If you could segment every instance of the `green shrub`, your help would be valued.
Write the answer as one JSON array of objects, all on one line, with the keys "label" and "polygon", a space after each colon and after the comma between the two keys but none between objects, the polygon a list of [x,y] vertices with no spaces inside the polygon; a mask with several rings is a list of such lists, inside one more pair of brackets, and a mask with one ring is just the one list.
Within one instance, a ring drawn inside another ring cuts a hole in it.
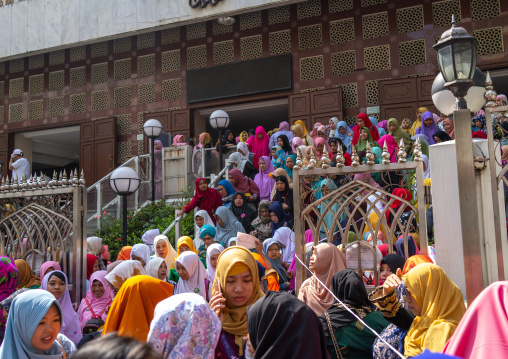
[{"label": "green shrub", "polygon": [[[136,213],[132,210],[128,211],[127,218],[127,245],[131,246],[138,243],[142,243],[141,239],[144,233],[148,230],[158,228],[161,233],[175,220],[175,211],[181,209],[184,205],[190,201],[190,187],[183,193],[183,198],[168,205],[167,206],[164,200],[149,204]],[[123,245],[122,232],[123,234],[122,218],[117,219],[109,215],[104,215],[101,220],[101,226],[93,235],[102,238],[102,243],[108,246],[111,261],[115,260]],[[181,235],[188,235],[193,238],[194,226],[194,221],[192,213],[191,215],[186,215],[181,223]],[[175,248],[175,229],[173,228],[167,235],[170,242]]]}]

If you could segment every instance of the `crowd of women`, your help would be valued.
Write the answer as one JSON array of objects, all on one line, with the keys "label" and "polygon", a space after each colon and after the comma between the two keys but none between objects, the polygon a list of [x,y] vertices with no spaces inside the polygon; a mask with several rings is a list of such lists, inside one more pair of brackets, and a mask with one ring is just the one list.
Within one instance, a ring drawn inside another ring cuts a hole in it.
[{"label": "crowd of women", "polygon": [[[361,239],[355,232],[329,239],[322,234],[316,239],[310,230],[305,231],[307,278],[299,288],[295,288],[296,267],[292,178],[297,151],[304,155],[304,163],[314,157],[320,161],[326,149],[333,164],[339,147],[347,160],[353,145],[363,159],[367,142],[380,161],[380,148],[386,144],[395,159],[399,143],[411,154],[415,136],[421,139],[426,176],[430,178],[427,146],[453,138],[453,121],[433,114],[421,107],[415,121],[390,119],[379,123],[362,113],[353,128],[333,117],[327,125],[316,124],[309,133],[304,123],[298,121],[290,128],[286,121],[271,136],[260,126],[251,134],[243,131],[236,140],[230,130],[218,145],[237,148],[229,158],[229,176],[212,189],[203,177],[196,180],[195,194],[179,215],[194,213],[195,236],[182,236],[174,245],[156,229],[147,231],[139,244],[122,248],[114,262],[99,237],[87,238],[86,296],[73,303],[66,269],[57,262],[48,261],[34,271],[25,260],[0,257],[0,305],[3,310],[0,325],[0,358],[140,358],[368,358],[431,357],[436,353],[465,358],[503,357],[507,356],[508,282],[499,282],[487,287],[466,311],[461,291],[435,262],[435,257],[420,254],[417,224],[402,215],[401,222],[410,227],[410,235],[405,242],[400,231],[390,240],[382,226],[376,236],[366,231]],[[364,173],[353,178],[376,188],[387,189],[401,199],[392,204],[395,212],[413,197],[411,191],[401,187],[397,174],[387,176]],[[374,277],[350,265],[350,244],[376,243],[380,259]],[[326,196],[342,185],[347,178],[320,178],[312,183],[313,193],[305,202]],[[392,217],[379,219],[375,210],[365,208],[369,222],[391,223]],[[324,215],[327,228],[335,226],[333,216]]]}]

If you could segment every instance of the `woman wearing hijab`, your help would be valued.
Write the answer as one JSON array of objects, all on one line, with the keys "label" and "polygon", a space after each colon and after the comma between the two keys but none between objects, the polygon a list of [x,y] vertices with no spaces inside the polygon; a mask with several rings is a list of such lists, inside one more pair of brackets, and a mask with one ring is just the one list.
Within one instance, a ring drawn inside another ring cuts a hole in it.
[{"label": "woman wearing hijab", "polygon": [[237,145],[237,152],[238,152],[246,158],[252,163],[253,163],[254,159],[254,154],[249,150],[248,145],[244,142],[239,142]]},{"label": "woman wearing hijab", "polygon": [[449,134],[444,131],[438,130],[438,131],[434,133],[433,138],[436,144],[439,143],[450,141],[454,140],[449,136]]},{"label": "woman wearing hijab", "polygon": [[67,277],[62,271],[52,271],[44,276],[41,288],[53,294],[59,303],[61,308],[61,326],[60,333],[64,334],[69,339],[76,345],[78,344],[82,337],[82,333],[78,316],[73,307],[69,292]]},{"label": "woman wearing hijab", "polygon": [[249,178],[253,179],[258,172],[258,170],[248,158],[239,152],[233,152],[228,158],[228,165],[231,168],[235,168],[239,170],[242,174]]},{"label": "woman wearing hijab", "polygon": [[338,129],[338,127],[339,121],[337,117],[331,117],[329,121],[328,132],[327,137],[329,138],[336,137],[336,133]]},{"label": "woman wearing hijab", "polygon": [[[210,225],[215,228],[215,224],[209,215],[205,210],[200,210],[195,212],[194,218],[195,226],[195,233],[198,233],[201,228],[205,225]],[[196,237],[194,240],[195,247],[198,248],[203,244],[199,237]]]},{"label": "woman wearing hijab", "polygon": [[480,131],[484,133],[485,134],[487,134],[487,130],[485,112],[483,109],[478,110],[475,115],[472,120],[472,121],[474,125],[472,128],[472,132]]},{"label": "woman wearing hijab", "polygon": [[353,129],[354,131],[353,135],[352,144],[355,145],[357,144],[360,138],[360,130],[365,127],[368,129],[371,135],[372,139],[372,141],[377,141],[379,138],[379,134],[376,128],[372,124],[369,118],[366,114],[362,113],[360,113],[357,118],[357,124]]},{"label": "woman wearing hijab", "polygon": [[309,264],[309,268],[314,274],[327,287],[325,288],[318,282],[314,276],[309,278],[304,281],[298,293],[298,298],[308,305],[318,316],[323,314],[334,303],[334,299],[327,289],[329,289],[331,285],[333,275],[341,270],[346,269],[346,257],[331,243],[322,243],[312,247],[312,252]]},{"label": "woman wearing hijab", "polygon": [[256,211],[249,206],[247,202],[247,198],[245,196],[242,192],[236,192],[233,203],[230,209],[238,221],[241,223],[245,230],[245,233],[251,233],[254,229],[252,225],[252,221],[256,218]]},{"label": "woman wearing hijab", "polygon": [[293,262],[295,251],[295,236],[293,231],[289,228],[285,227],[281,227],[274,232],[273,237],[279,244],[282,251],[282,260],[285,265],[290,266]]},{"label": "woman wearing hijab", "polygon": [[33,289],[38,289],[41,285],[41,281],[39,277],[34,276],[32,271],[29,265],[25,260],[21,259],[16,259],[14,263],[19,273],[19,283],[17,289],[26,288]]},{"label": "woman wearing hijab", "polygon": [[76,350],[75,345],[66,338],[65,335],[59,334],[61,326],[63,325],[63,314],[60,305],[53,295],[43,290],[30,290],[17,296],[13,302],[8,316],[4,340],[0,349],[0,358],[21,359],[59,359],[65,356],[69,358]]},{"label": "woman wearing hijab", "polygon": [[160,358],[164,359],[175,358],[183,359],[186,358],[194,358],[213,359],[217,343],[221,330],[221,323],[219,319],[211,309],[206,301],[198,295],[192,294],[175,295],[160,302],[155,308],[153,320],[151,322],[147,342],[152,345],[157,352],[161,354]]},{"label": "woman wearing hijab", "polygon": [[210,306],[223,323],[222,328],[221,337],[217,346],[215,357],[221,359],[231,358],[233,356],[240,356],[244,355],[245,347],[244,337],[248,335],[247,312],[247,308],[264,296],[260,286],[258,267],[255,259],[249,250],[240,246],[234,246],[224,250],[219,257],[213,287],[213,296],[210,302]]},{"label": "woman wearing hijab", "polygon": [[[408,253],[407,258],[409,258],[414,255],[419,254],[418,248],[416,247],[416,243],[411,235],[408,235],[407,241],[408,245]],[[405,258],[406,258],[405,251],[404,239],[403,236],[399,236],[399,237],[395,244],[397,254]]]},{"label": "woman wearing hijab", "polygon": [[277,140],[280,135],[283,135],[287,137],[289,143],[291,143],[293,138],[293,134],[290,130],[290,127],[288,121],[284,121],[279,124],[279,126],[278,131],[270,136],[269,144],[269,148],[271,148],[277,144]]},{"label": "woman wearing hijab", "polygon": [[272,146],[271,148],[278,146],[282,148],[282,149],[285,153],[287,155],[293,154],[292,148],[288,138],[286,135],[282,134],[281,134],[277,137],[277,141],[276,145]]},{"label": "woman wearing hijab", "polygon": [[[214,243],[207,248],[206,267],[207,278],[213,283],[215,276],[216,269],[219,255],[224,251],[224,247],[218,243]],[[211,285],[209,288],[209,299],[212,296]]]},{"label": "woman wearing hijab", "polygon": [[434,121],[432,112],[428,111],[427,111],[422,114],[421,118],[422,122],[421,127],[420,127],[416,130],[415,134],[421,134],[425,135],[428,139],[430,145],[436,144],[435,143],[435,139],[434,141],[433,135],[439,130]]},{"label": "woman wearing hijab", "polygon": [[403,330],[408,331],[404,341],[404,356],[413,357],[421,353],[426,349],[435,352],[441,352],[453,334],[465,312],[465,308],[462,294],[459,288],[448,278],[443,270],[436,265],[424,263],[414,268],[401,278],[407,286],[408,295],[406,297],[411,313],[400,307],[400,303],[396,297],[394,289],[402,283],[401,279],[395,274],[388,277],[383,287],[378,287],[369,297],[383,314],[387,320],[393,323]]},{"label": "woman wearing hijab", "polygon": [[401,270],[404,268],[405,260],[403,256],[396,254],[388,254],[381,260],[380,265],[380,285],[382,285],[387,278],[392,274],[397,273],[397,269]]},{"label": "woman wearing hijab", "polygon": [[341,140],[343,144],[346,148],[346,150],[349,154],[351,151],[351,145],[353,137],[353,133],[345,121],[339,121],[337,125],[337,129],[336,133],[334,137],[335,137]]},{"label": "woman wearing hijab", "polygon": [[329,155],[332,151],[329,144],[328,143],[324,138],[320,137],[319,137],[315,139],[316,153],[316,159],[321,162],[324,152],[325,147]]},{"label": "woman wearing hijab", "polygon": [[269,175],[274,171],[273,165],[268,156],[262,156],[259,161],[259,173],[255,176],[254,181],[259,188],[260,198],[261,201],[270,200],[270,195],[275,184],[275,180]]},{"label": "woman wearing hijab", "polygon": [[402,121],[401,126],[402,130],[409,135],[410,138],[411,136],[411,123],[410,119],[406,118],[405,117]]},{"label": "woman wearing hijab", "polygon": [[388,127],[389,133],[394,139],[397,144],[399,144],[401,139],[403,139],[404,144],[404,148],[407,154],[410,154],[412,150],[412,145],[413,145],[410,137],[408,133],[403,130],[400,126],[398,122],[395,118],[392,118],[388,120]]},{"label": "woman wearing hijab", "polygon": [[182,135],[177,135],[173,138],[172,145],[173,146],[183,146],[187,145],[186,140],[185,142],[185,137]]},{"label": "woman wearing hijab", "polygon": [[326,345],[323,329],[313,311],[307,306],[289,293],[269,291],[266,296],[248,308],[247,315],[249,338],[255,352],[255,358],[264,359],[278,358],[293,359],[307,358],[324,359],[329,358]]},{"label": "woman wearing hijab", "polygon": [[293,174],[293,170],[297,160],[295,155],[291,154],[286,157],[285,166],[283,166],[285,169],[290,179],[292,179]]},{"label": "woman wearing hijab", "polygon": [[287,277],[286,269],[283,264],[279,255],[281,247],[278,241],[274,237],[266,240],[263,244],[263,252],[266,257],[271,264],[273,269],[277,272],[279,280],[279,285],[280,291],[285,291],[289,290],[290,283],[289,282],[290,278]]},{"label": "woman wearing hijab", "polygon": [[300,120],[294,122],[294,124],[291,128],[292,134],[293,132],[294,137],[298,137],[302,139],[303,145],[308,146],[313,146],[314,144],[313,140],[306,128],[304,123]]},{"label": "woman wearing hijab", "polygon": [[47,261],[43,263],[40,269],[40,275],[43,279],[45,275],[46,274],[52,271],[57,270],[61,271],[62,270],[60,266],[57,262],[53,261]]},{"label": "woman wearing hijab", "polygon": [[150,251],[148,247],[144,244],[135,244],[132,249],[130,257],[130,260],[136,260],[140,262],[143,267],[146,267],[150,259]]},{"label": "woman wearing hijab", "polygon": [[287,178],[284,176],[277,176],[275,186],[277,190],[273,199],[274,202],[279,202],[286,213],[293,217],[294,210],[293,195],[293,191],[290,187]]},{"label": "woman wearing hijab", "polygon": [[217,152],[219,152],[219,142],[222,147],[222,153],[224,154],[231,150],[233,148],[232,147],[236,146],[236,143],[233,132],[229,129],[226,129],[222,139],[219,139],[219,140],[216,147]]},{"label": "woman wearing hijab", "polygon": [[86,295],[82,300],[78,309],[77,314],[79,320],[81,331],[85,327],[89,320],[95,318],[99,318],[104,321],[106,320],[109,307],[113,301],[114,295],[113,291],[110,287],[105,277],[107,273],[106,271],[96,271],[90,278],[90,288]]},{"label": "woman wearing hijab", "polygon": [[443,128],[446,133],[453,139],[455,139],[454,129],[454,125],[453,121],[448,118],[445,118],[443,122]]},{"label": "woman wearing hijab", "polygon": [[504,358],[508,357],[508,346],[506,343],[508,336],[508,326],[506,326],[508,319],[507,309],[508,297],[508,282],[503,281],[493,283],[483,290],[473,302],[466,312],[453,335],[444,348],[443,353],[456,356],[462,358],[474,359],[493,358]]},{"label": "woman wearing hijab", "polygon": [[414,136],[416,133],[417,135],[417,129],[421,127],[422,123],[422,117],[423,113],[428,112],[428,109],[425,107],[420,107],[422,108],[418,108],[416,114],[417,118],[416,119],[413,123],[411,127],[411,136]]},{"label": "woman wearing hijab", "polygon": [[[335,214],[339,211],[340,204],[338,203],[331,206],[326,213],[324,217],[324,222],[319,232],[323,235],[334,225],[334,218]],[[337,189],[337,187],[333,181],[329,178],[325,178],[325,179],[321,181],[319,190],[320,194],[320,198],[325,196]],[[324,212],[332,200],[330,199],[318,205],[318,210],[322,216]],[[332,231],[335,232],[335,229]]]},{"label": "woman wearing hijab", "polygon": [[[14,263],[9,257],[4,256],[0,256],[0,302],[2,302],[13,294],[16,290],[19,284],[19,272]],[[3,340],[5,331],[6,317],[4,316],[0,316],[0,342]]]},{"label": "woman wearing hijab", "polygon": [[259,240],[263,241],[272,236],[272,230],[271,226],[272,222],[270,216],[269,209],[270,205],[270,201],[265,200],[260,202],[258,209],[258,216],[252,221],[252,225],[254,228],[254,234]]},{"label": "woman wearing hijab", "polygon": [[158,257],[154,257],[156,258],[151,259],[146,268],[146,271],[148,275],[156,279],[170,283],[170,284],[174,285],[177,283],[171,282],[168,280],[168,276],[169,270],[163,258]]},{"label": "woman wearing hijab", "polygon": [[418,255],[415,255],[408,258],[404,265],[402,272],[402,276],[403,275],[407,274],[410,270],[419,265],[425,263],[429,263],[434,264],[434,263],[431,258],[426,255],[420,255],[422,254]]},{"label": "woman wearing hijab", "polygon": [[374,329],[378,333],[388,326],[389,324],[380,312],[374,311],[374,307],[370,302],[362,279],[353,269],[343,269],[333,275],[331,286],[331,290],[338,299],[347,306],[348,310],[340,303],[336,301],[323,315],[319,316],[327,341],[328,350],[332,358],[365,358],[372,357],[372,345],[377,337],[371,330],[364,327],[348,309],[352,311],[366,323],[370,328]]},{"label": "woman wearing hijab", "polygon": [[117,260],[130,260],[130,253],[132,250],[132,246],[124,246],[120,251],[117,257]]},{"label": "woman wearing hijab", "polygon": [[201,296],[206,300],[209,299],[207,294],[208,292],[207,287],[210,282],[208,279],[205,283],[205,278],[207,280],[206,269],[195,252],[187,251],[179,255],[175,262],[175,267],[179,275],[179,279],[175,288],[174,294],[195,293]]},{"label": "woman wearing hijab", "polygon": [[259,158],[263,156],[270,156],[269,143],[269,137],[266,132],[262,126],[258,126],[255,131],[255,135],[247,140],[247,145],[251,147],[251,152],[254,153],[254,166],[259,170],[258,164]]},{"label": "woman wearing hijab", "polygon": [[236,191],[232,184],[227,180],[224,179],[220,181],[218,185],[217,190],[220,194],[222,197],[222,202],[224,207],[230,208],[234,195]]},{"label": "woman wearing hijab", "polygon": [[370,144],[371,148],[373,148],[379,146],[377,142],[374,141],[368,128],[366,127],[365,127],[360,130],[359,140],[355,146],[357,152],[365,152],[367,147],[367,144]]},{"label": "woman wearing hijab", "polygon": [[130,278],[136,276],[143,275],[147,275],[146,271],[139,261],[130,260],[123,261],[112,269],[104,278],[115,288],[112,288],[114,293],[117,293],[121,288],[124,283]]},{"label": "woman wearing hijab", "polygon": [[211,244],[215,243],[216,230],[214,226],[206,225],[204,225],[199,231],[196,237],[200,239],[201,242],[203,243],[197,250],[199,256],[202,260],[206,260],[206,253],[207,249]]},{"label": "woman wearing hijab", "polygon": [[180,216],[184,213],[188,214],[196,207],[207,211],[209,215],[213,221],[213,214],[217,207],[222,206],[222,198],[219,192],[215,189],[209,187],[207,183],[205,178],[197,178],[195,182],[195,193],[190,203],[182,208],[182,210],[176,215]]},{"label": "woman wearing hijab", "polygon": [[303,140],[299,137],[293,137],[292,144],[291,142],[293,152],[296,156],[298,155],[297,150],[300,146],[304,146],[305,147]]},{"label": "woman wearing hijab", "polygon": [[236,236],[238,232],[244,233],[244,228],[231,211],[225,207],[221,206],[222,207],[217,208],[216,215],[217,224],[216,229],[216,242],[224,246],[226,245],[229,239]]},{"label": "woman wearing hijab", "polygon": [[[233,170],[229,171],[228,179],[235,189],[236,192],[243,192],[248,199],[247,201],[253,208],[257,207],[254,205],[259,198],[259,189],[257,185],[253,180],[249,178],[244,176],[240,171],[236,169],[231,169]],[[236,195],[232,198],[234,199]]]},{"label": "woman wearing hijab", "polygon": [[173,294],[173,286],[165,282],[146,275],[140,275],[127,279],[117,294],[109,311],[106,322],[101,336],[117,331],[119,335],[133,338],[142,341],[146,341],[150,324],[153,318],[155,306],[160,302]]},{"label": "woman wearing hijab", "polygon": [[398,159],[397,155],[398,151],[398,145],[394,138],[391,135],[387,134],[389,135],[382,136],[377,142],[381,148],[384,148],[385,143],[386,143],[388,150],[390,154],[390,159],[391,163],[396,163]]},{"label": "woman wearing hijab", "polygon": [[155,253],[155,257],[159,257],[164,259],[169,269],[176,258],[178,254],[177,253],[170,243],[168,238],[164,235],[160,235],[154,238],[154,243]]}]

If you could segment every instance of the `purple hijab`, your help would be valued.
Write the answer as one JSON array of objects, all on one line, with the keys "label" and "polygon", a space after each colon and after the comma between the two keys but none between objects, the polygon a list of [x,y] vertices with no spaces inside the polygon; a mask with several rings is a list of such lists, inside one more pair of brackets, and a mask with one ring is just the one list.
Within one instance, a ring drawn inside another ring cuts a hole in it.
[{"label": "purple hijab", "polygon": [[376,127],[381,128],[383,128],[386,132],[387,130],[387,122],[389,121],[385,120],[383,121],[378,122],[378,125],[377,123]]},{"label": "purple hijab", "polygon": [[417,129],[415,134],[421,134],[427,136],[429,144],[430,145],[436,144],[435,143],[433,136],[439,129],[436,125],[434,119],[432,122],[431,126],[425,126],[424,121],[429,118],[433,119],[433,113],[429,111],[427,111],[422,114],[421,119],[421,125],[422,126]]},{"label": "purple hijab", "polygon": [[259,173],[255,176],[254,181],[257,185],[259,189],[260,196],[260,200],[266,200],[270,201],[270,196],[273,188],[275,184],[275,180],[269,176],[274,170],[273,164],[268,156],[263,156],[259,159],[263,159],[265,163],[265,170],[263,171],[259,170]]}]

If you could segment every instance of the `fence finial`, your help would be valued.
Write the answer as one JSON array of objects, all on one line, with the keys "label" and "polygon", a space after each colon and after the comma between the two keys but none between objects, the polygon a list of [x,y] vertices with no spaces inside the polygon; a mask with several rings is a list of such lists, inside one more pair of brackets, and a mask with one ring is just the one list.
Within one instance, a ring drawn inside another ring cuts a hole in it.
[{"label": "fence finial", "polygon": [[84,173],[84,169],[82,169],[81,174],[79,180],[79,185],[83,187],[84,187],[86,183]]},{"label": "fence finial", "polygon": [[385,139],[384,143],[382,155],[382,164],[389,164],[390,162],[390,153],[389,153],[386,140]]},{"label": "fence finial", "polygon": [[374,159],[374,155],[372,152],[371,144],[368,142],[367,141],[366,148],[366,155],[367,163],[368,165],[372,165],[375,164]]},{"label": "fence finial", "polygon": [[336,158],[336,166],[339,167],[344,167],[345,165],[345,159],[343,155],[343,150],[341,145],[339,145],[338,148],[338,150]]},{"label": "fence finial", "polygon": [[317,164],[316,158],[314,153],[315,152],[311,150],[311,158],[307,167],[305,168],[308,169],[312,169],[316,168]]},{"label": "fence finial", "polygon": [[352,145],[352,154],[351,156],[352,164],[350,165],[354,166],[358,166],[360,164],[359,161],[359,155],[358,157],[356,149],[354,145]]},{"label": "fence finial", "polygon": [[321,160],[321,164],[322,162],[321,168],[325,169],[330,168],[330,161],[331,163],[328,152],[325,145],[323,150],[323,154]]},{"label": "fence finial", "polygon": [[299,170],[303,168],[303,164],[302,157],[301,153],[300,148],[296,147],[297,157],[295,165],[293,169],[294,170]]},{"label": "fence finial", "polygon": [[399,144],[399,150],[397,154],[399,164],[400,163],[404,163],[408,161],[406,159],[407,155],[407,154],[404,147],[404,142],[403,138],[401,138]]},{"label": "fence finial", "polygon": [[416,138],[413,154],[414,154],[414,161],[420,162],[421,160],[422,162],[421,154],[422,156],[421,146],[419,137]]}]

